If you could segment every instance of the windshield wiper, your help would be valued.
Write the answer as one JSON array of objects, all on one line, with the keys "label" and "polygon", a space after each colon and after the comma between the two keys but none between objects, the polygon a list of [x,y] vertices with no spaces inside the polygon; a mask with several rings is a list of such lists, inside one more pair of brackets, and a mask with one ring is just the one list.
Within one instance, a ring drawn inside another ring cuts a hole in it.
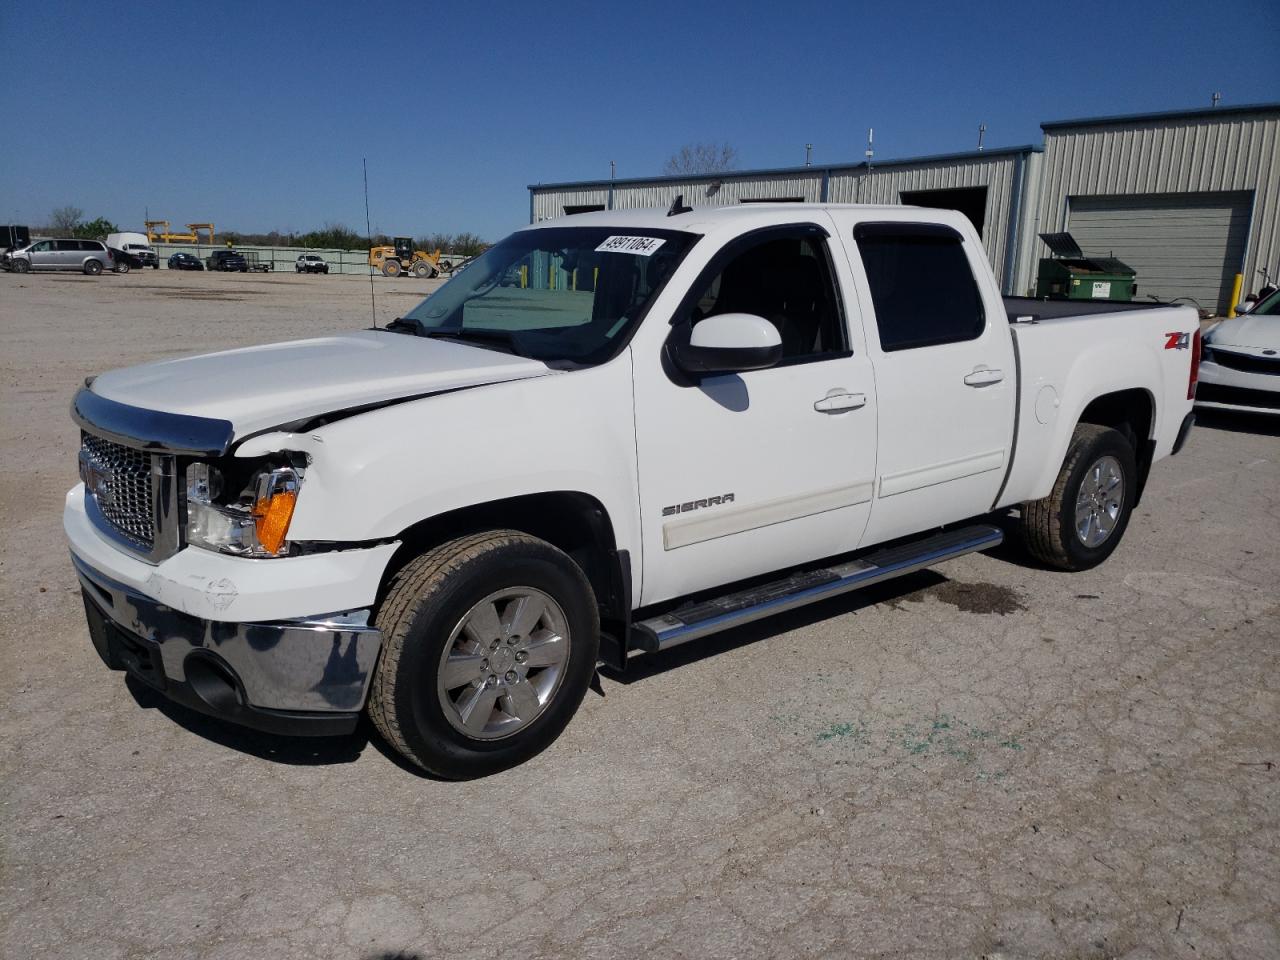
[{"label": "windshield wiper", "polygon": [[[417,335],[421,335],[423,331],[421,325],[417,320],[401,317],[397,317],[380,329],[395,332],[404,332]],[[375,329],[379,329],[375,325]]]},{"label": "windshield wiper", "polygon": [[441,330],[424,330],[419,327],[420,335],[433,339],[455,340],[461,342],[497,348],[513,354],[517,354],[516,340],[513,332],[492,329],[464,328]]}]

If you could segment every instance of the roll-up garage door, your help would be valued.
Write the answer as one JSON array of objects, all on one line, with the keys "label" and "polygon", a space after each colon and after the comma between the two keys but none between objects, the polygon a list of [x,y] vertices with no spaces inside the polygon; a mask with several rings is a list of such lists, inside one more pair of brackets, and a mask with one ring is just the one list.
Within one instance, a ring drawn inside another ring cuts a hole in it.
[{"label": "roll-up garage door", "polygon": [[1070,197],[1068,229],[1086,255],[1113,255],[1137,270],[1138,298],[1169,300],[1179,297],[1193,298],[1204,309],[1221,312],[1227,309],[1234,276],[1242,267],[1252,204],[1252,192],[1226,192],[1167,195],[1096,196]]}]

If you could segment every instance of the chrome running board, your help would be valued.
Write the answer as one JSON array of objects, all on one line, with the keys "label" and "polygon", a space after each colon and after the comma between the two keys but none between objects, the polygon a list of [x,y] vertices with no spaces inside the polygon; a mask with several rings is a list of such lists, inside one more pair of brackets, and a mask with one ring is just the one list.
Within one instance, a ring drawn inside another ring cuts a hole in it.
[{"label": "chrome running board", "polygon": [[773,615],[917,571],[949,559],[995,547],[1004,540],[1000,528],[983,524],[942,532],[898,546],[879,550],[847,562],[792,574],[784,578],[708,600],[686,604],[667,613],[633,623],[631,647],[647,652],[655,652]]}]

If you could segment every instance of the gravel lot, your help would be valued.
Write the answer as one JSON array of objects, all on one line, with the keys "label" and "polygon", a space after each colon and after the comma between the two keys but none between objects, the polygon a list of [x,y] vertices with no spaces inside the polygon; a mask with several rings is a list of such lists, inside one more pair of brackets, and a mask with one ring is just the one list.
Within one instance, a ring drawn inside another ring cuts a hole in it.
[{"label": "gravel lot", "polygon": [[[484,781],[456,785],[420,777],[395,761],[368,731],[339,741],[286,741],[230,728],[152,699],[105,669],[90,646],[59,520],[64,491],[74,483],[77,434],[66,411],[83,376],[122,364],[368,325],[369,285],[362,277],[180,273],[159,270],[96,278],[0,274],[3,556],[0,560],[0,830],[0,956],[80,958],[407,957],[1280,957],[1280,429],[1265,422],[1219,418],[1196,430],[1182,455],[1159,464],[1123,545],[1103,568],[1074,576],[1030,568],[1011,549],[954,561],[871,594],[841,599],[638,663],[624,681],[606,677],[558,744],[528,765]],[[377,279],[380,320],[393,318],[438,282]]]}]

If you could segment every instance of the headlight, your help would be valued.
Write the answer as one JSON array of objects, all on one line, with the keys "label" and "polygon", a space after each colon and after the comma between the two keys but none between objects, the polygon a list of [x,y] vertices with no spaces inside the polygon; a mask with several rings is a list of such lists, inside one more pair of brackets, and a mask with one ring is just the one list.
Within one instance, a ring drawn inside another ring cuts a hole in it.
[{"label": "headlight", "polygon": [[290,466],[269,466],[252,473],[245,484],[228,484],[223,472],[211,464],[193,463],[187,467],[187,513],[186,538],[188,543],[235,555],[253,557],[272,557],[285,555],[288,546],[287,535],[302,478],[301,472]]}]

